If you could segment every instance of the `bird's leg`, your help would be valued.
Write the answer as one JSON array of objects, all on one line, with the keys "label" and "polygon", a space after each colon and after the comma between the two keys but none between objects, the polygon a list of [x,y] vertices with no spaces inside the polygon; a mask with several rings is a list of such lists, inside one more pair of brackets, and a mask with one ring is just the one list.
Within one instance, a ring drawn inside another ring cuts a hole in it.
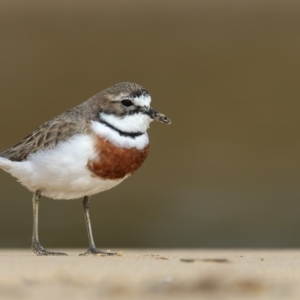
[{"label": "bird's leg", "polygon": [[32,245],[32,249],[35,254],[39,256],[49,256],[47,255],[56,256],[66,255],[68,254],[57,252],[52,252],[48,251],[40,245],[38,235],[38,214],[39,202],[41,195],[41,191],[37,190],[38,191],[34,192],[32,202],[33,200],[33,226]]},{"label": "bird's leg", "polygon": [[80,254],[80,256],[93,255],[115,255],[118,253],[109,252],[100,250],[96,248],[93,237],[92,231],[90,218],[89,213],[89,196],[85,196],[83,200],[83,207],[84,215],[86,223],[87,231],[88,236],[89,246],[88,250],[84,253]]}]

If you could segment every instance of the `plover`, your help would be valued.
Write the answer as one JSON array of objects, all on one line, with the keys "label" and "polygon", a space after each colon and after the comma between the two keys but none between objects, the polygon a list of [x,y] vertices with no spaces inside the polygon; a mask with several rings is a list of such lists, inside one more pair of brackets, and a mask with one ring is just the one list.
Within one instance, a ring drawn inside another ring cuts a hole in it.
[{"label": "plover", "polygon": [[170,119],[164,115],[153,110],[150,106],[151,98],[146,89],[136,83],[124,82],[114,85],[100,92],[81,104],[46,122],[31,134],[15,146],[5,151],[0,154],[0,168],[14,176],[20,183],[33,192],[33,223],[32,250],[38,255],[67,255],[60,252],[50,252],[40,245],[38,234],[38,210],[40,197],[44,196],[55,199],[75,199],[83,197],[83,207],[87,230],[89,245],[88,251],[80,255],[98,254],[111,255],[115,253],[100,250],[96,248],[93,237],[89,213],[89,200],[90,196],[109,189],[117,185],[136,171],[142,164],[147,156],[149,148],[149,142],[147,130],[151,121],[156,120],[167,124],[171,123]]}]

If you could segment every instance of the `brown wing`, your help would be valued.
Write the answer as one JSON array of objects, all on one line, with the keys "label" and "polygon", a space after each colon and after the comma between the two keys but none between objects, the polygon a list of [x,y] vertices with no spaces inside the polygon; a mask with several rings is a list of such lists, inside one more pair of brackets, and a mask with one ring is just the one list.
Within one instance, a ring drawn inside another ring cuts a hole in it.
[{"label": "brown wing", "polygon": [[43,124],[34,132],[19,143],[13,147],[1,153],[0,152],[0,156],[7,158],[13,161],[22,161],[26,159],[29,155],[34,153],[41,149],[47,149],[55,147],[59,142],[67,140],[68,138],[77,133],[82,133],[87,132],[88,128],[88,124],[85,120],[79,119],[76,120],[71,118],[64,121],[60,118],[56,118]]}]

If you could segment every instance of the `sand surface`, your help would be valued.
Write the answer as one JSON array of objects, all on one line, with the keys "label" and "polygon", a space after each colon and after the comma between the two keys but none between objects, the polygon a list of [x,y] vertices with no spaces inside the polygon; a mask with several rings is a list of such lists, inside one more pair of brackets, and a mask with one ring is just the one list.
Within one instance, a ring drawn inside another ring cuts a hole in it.
[{"label": "sand surface", "polygon": [[70,256],[64,257],[37,257],[29,250],[0,250],[0,299],[154,299],[300,299],[300,251],[294,250],[164,250],[155,249],[131,250],[125,249],[122,256],[110,257],[97,256],[79,257],[80,249],[64,250]]}]

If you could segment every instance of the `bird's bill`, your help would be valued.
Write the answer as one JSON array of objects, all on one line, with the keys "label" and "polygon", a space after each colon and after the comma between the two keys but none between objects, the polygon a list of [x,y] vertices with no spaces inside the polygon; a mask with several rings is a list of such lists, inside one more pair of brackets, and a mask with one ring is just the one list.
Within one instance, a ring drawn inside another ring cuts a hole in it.
[{"label": "bird's bill", "polygon": [[165,115],[156,111],[150,107],[144,106],[142,109],[143,113],[147,114],[148,116],[154,120],[156,120],[162,123],[171,124],[171,120]]}]

